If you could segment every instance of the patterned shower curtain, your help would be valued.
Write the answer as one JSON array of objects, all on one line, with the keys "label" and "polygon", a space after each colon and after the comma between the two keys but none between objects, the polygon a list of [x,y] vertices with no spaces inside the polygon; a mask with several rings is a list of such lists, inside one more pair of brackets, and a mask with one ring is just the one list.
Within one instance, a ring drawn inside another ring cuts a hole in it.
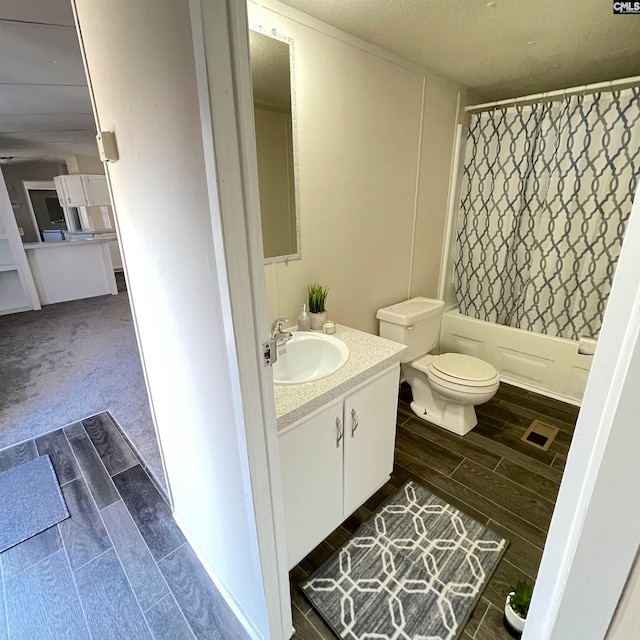
[{"label": "patterned shower curtain", "polygon": [[613,92],[567,97],[560,101],[513,107],[474,114],[467,138],[454,270],[457,299],[461,313],[487,321],[571,339],[598,335],[640,173],[640,88]]}]

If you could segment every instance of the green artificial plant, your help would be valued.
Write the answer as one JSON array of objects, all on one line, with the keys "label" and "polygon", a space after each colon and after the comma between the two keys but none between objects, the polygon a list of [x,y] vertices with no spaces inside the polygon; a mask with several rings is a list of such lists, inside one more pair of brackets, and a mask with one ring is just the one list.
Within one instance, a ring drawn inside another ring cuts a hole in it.
[{"label": "green artificial plant", "polygon": [[527,615],[532,597],[533,590],[533,586],[529,583],[525,581],[517,581],[514,591],[510,599],[510,605],[517,615],[524,619]]},{"label": "green artificial plant", "polygon": [[309,311],[312,313],[322,313],[325,309],[325,303],[329,288],[325,286],[317,284],[308,285],[308,299]]}]

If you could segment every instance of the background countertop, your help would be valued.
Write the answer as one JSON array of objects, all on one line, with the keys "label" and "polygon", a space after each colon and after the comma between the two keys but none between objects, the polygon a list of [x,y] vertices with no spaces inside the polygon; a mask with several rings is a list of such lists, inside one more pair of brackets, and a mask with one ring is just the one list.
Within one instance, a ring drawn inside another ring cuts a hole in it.
[{"label": "background countertop", "polygon": [[31,243],[22,244],[25,250],[60,248],[79,246],[83,246],[89,244],[102,244],[110,242],[117,242],[117,237],[110,238],[96,238],[80,240],[71,240],[51,242]]}]

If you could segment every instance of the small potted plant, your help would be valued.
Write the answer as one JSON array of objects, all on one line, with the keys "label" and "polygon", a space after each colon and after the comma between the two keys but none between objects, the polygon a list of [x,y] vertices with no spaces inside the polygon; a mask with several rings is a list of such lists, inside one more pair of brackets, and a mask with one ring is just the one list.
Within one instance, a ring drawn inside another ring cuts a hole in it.
[{"label": "small potted plant", "polygon": [[308,286],[308,307],[311,319],[311,330],[321,330],[323,323],[327,321],[328,315],[325,306],[326,299],[329,289],[328,287],[317,284],[312,284]]},{"label": "small potted plant", "polygon": [[533,591],[533,586],[529,583],[525,581],[518,581],[514,590],[507,595],[504,614],[505,626],[514,638],[520,638],[524,629],[526,618],[530,604]]}]

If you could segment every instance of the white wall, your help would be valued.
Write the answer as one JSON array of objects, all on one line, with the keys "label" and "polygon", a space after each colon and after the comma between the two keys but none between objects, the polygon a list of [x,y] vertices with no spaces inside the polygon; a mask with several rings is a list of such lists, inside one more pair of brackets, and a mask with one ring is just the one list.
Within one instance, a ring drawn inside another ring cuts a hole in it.
[{"label": "white wall", "polygon": [[74,155],[66,159],[67,167],[69,174],[105,174],[104,167],[98,156],[78,155]]},{"label": "white wall", "polygon": [[295,321],[306,298],[306,284],[317,281],[329,286],[328,309],[331,318],[359,329],[377,333],[376,309],[412,295],[436,296],[447,200],[448,180],[460,86],[426,74],[411,64],[271,0],[249,4],[249,22],[263,27],[267,32],[274,28],[295,41],[295,82],[302,237],[302,260],[266,266],[269,317],[286,316]]},{"label": "white wall", "polygon": [[100,129],[116,131],[120,160],[107,167],[113,197],[138,336],[176,516],[216,578],[261,635],[267,638],[268,628],[242,419],[231,398],[238,395],[237,365],[229,361],[224,329],[229,330],[228,292],[219,285],[226,279],[217,266],[213,234],[219,232],[219,205],[208,198],[189,10],[186,0],[75,0]]}]

